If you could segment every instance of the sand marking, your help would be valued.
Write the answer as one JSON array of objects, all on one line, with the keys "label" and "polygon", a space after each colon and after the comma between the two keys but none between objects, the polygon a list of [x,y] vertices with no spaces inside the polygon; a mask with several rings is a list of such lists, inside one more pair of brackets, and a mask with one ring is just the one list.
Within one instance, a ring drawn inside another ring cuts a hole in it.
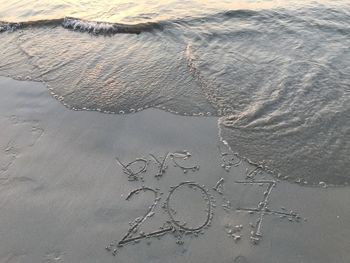
[{"label": "sand marking", "polygon": [[256,184],[261,185],[267,185],[267,189],[264,193],[263,199],[258,203],[257,208],[237,208],[236,211],[244,211],[250,213],[258,213],[258,219],[251,234],[250,238],[253,244],[258,244],[262,238],[262,228],[263,222],[265,215],[275,215],[283,217],[287,217],[296,221],[300,221],[300,216],[296,213],[292,211],[291,212],[281,211],[272,210],[268,208],[269,200],[271,194],[273,189],[276,185],[276,181],[272,180],[259,180],[255,181],[234,181],[238,184],[252,185]]}]

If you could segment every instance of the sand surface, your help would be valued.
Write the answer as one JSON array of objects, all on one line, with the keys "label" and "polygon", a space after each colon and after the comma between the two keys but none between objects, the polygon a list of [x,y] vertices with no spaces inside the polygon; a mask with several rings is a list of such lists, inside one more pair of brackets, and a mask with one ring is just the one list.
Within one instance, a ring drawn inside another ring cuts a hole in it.
[{"label": "sand surface", "polygon": [[[183,117],[152,109],[130,115],[116,115],[93,112],[69,110],[52,98],[46,88],[40,83],[19,81],[0,77],[0,262],[22,263],[55,262],[163,262],[204,262],[301,263],[350,263],[350,188],[316,187],[312,188],[277,180],[258,170],[253,166],[237,158],[218,138],[217,117]],[[161,237],[154,236],[153,232],[164,233]],[[162,164],[162,170],[150,153]],[[139,160],[128,166],[133,160]]]}]

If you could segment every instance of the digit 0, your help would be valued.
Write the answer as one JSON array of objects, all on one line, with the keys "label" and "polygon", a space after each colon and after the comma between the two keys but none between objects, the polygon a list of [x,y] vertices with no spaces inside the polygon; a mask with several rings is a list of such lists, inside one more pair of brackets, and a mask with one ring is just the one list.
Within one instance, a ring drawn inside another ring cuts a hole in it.
[{"label": "digit 0", "polygon": [[[187,231],[194,232],[199,231],[205,227],[210,223],[212,212],[212,205],[210,196],[206,189],[198,184],[194,182],[183,182],[172,188],[166,200],[166,210],[171,220],[172,224],[176,227],[185,231]],[[171,209],[170,204],[171,201],[175,192],[184,186],[190,186],[190,187],[199,189],[203,194],[208,201],[207,204],[207,208],[206,210],[207,214],[205,219],[203,223],[200,225],[196,227],[188,227],[183,224],[180,224],[179,221],[175,220],[174,215],[174,210]]]}]

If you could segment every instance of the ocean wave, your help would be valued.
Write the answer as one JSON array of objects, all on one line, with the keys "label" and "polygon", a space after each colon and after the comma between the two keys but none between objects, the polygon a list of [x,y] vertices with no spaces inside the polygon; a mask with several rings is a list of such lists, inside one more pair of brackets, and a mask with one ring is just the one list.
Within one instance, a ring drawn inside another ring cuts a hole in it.
[{"label": "ocean wave", "polygon": [[115,23],[101,22],[89,21],[77,19],[76,18],[66,17],[61,25],[65,28],[96,34],[116,34],[120,33],[139,34],[143,32],[149,32],[155,30],[162,30],[163,27],[161,23],[153,22],[145,23],[141,23],[133,25]]},{"label": "ocean wave", "polygon": [[163,26],[161,22],[154,22],[134,24],[108,23],[110,22],[93,21],[85,20],[72,17],[67,17],[63,18],[54,19],[46,20],[42,20],[19,22],[0,22],[0,32],[12,32],[21,29],[31,28],[36,27],[59,26],[76,31],[92,33],[98,35],[107,35],[123,33],[130,34],[139,34],[143,32],[149,32],[155,30],[162,30]]},{"label": "ocean wave", "polygon": [[[0,21],[0,32],[12,32],[17,30],[36,27],[61,26],[67,29],[99,35],[110,35],[122,33],[131,34],[139,34],[143,32],[150,32],[158,30],[163,30],[166,26],[168,27],[181,25],[186,28],[205,24],[215,23],[222,24],[228,21],[243,20],[249,23],[262,24],[270,24],[275,26],[282,22],[285,28],[290,28],[291,24],[297,25],[295,32],[299,30],[301,26],[305,28],[316,29],[323,31],[338,31],[336,33],[349,34],[348,24],[343,22],[348,18],[347,12],[343,10],[332,10],[331,14],[326,13],[328,10],[321,9],[285,10],[281,9],[265,10],[251,10],[239,9],[237,10],[228,10],[196,17],[186,17],[138,23],[133,24],[115,23],[100,21],[87,20],[68,16],[54,19],[17,22]],[[317,12],[325,17],[309,15]],[[258,33],[254,30],[249,33]],[[230,33],[229,29],[226,33]]]},{"label": "ocean wave", "polygon": [[261,12],[253,10],[240,9],[238,10],[233,10],[225,11],[221,13],[220,14],[220,15],[229,17],[238,18],[248,18],[259,14]]},{"label": "ocean wave", "polygon": [[[203,15],[176,18],[131,25],[91,21],[68,17],[61,19],[11,23],[0,23],[0,31],[14,31],[18,29],[38,27],[38,30],[28,30],[19,34],[1,34],[0,75],[45,82],[52,95],[71,110],[92,110],[108,113],[132,113],[149,108],[159,108],[176,114],[196,116],[220,116],[220,135],[237,153],[256,163],[261,163],[291,180],[318,185],[319,181],[337,185],[350,183],[349,166],[348,158],[350,150],[349,101],[350,66],[349,37],[349,12],[318,7],[286,10],[241,10],[225,11]],[[164,28],[162,33],[120,38],[117,42],[115,37],[92,37],[86,33],[100,35],[127,33],[140,33]],[[70,31],[85,32],[72,35]]]},{"label": "ocean wave", "polygon": [[0,32],[4,32],[7,31],[11,32],[15,30],[19,27],[19,24],[17,23],[9,23],[1,22],[0,25]]},{"label": "ocean wave", "polygon": [[3,21],[5,22],[0,21],[0,32],[6,32],[4,31],[12,32],[19,29],[24,29],[30,27],[37,27],[52,26],[61,24],[64,20],[65,19],[58,18],[60,19],[40,20],[31,21],[19,22],[9,22]]}]

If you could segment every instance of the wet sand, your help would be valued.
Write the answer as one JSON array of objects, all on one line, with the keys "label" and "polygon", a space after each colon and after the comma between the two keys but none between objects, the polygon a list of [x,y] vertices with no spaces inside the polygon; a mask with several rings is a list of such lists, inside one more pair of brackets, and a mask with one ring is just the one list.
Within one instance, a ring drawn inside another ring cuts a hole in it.
[{"label": "wet sand", "polygon": [[[348,263],[350,258],[350,227],[349,187],[334,188],[328,187],[308,187],[277,180],[235,156],[218,138],[217,117],[184,117],[153,109],[129,115],[117,115],[94,112],[69,110],[51,97],[45,87],[41,83],[18,81],[1,77],[0,82],[0,253],[0,262],[32,263],[45,262],[136,262],[267,262]],[[154,232],[163,233],[162,237],[156,237]],[[159,170],[159,164],[150,154],[158,160],[163,169]],[[168,157],[163,163],[163,157],[168,153]],[[126,235],[131,227],[135,230]],[[131,161],[140,160],[128,166]],[[136,173],[144,168],[144,172]]]}]

